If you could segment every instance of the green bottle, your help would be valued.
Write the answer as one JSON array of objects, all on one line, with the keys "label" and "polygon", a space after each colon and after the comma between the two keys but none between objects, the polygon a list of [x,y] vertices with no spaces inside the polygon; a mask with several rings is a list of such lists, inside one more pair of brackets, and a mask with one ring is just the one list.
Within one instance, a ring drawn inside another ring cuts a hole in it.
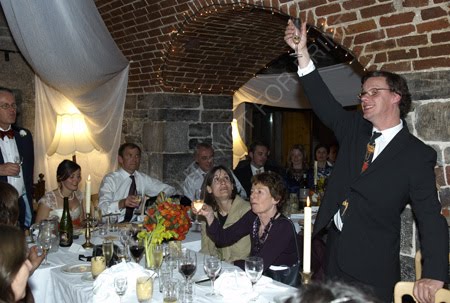
[{"label": "green bottle", "polygon": [[69,202],[68,197],[64,197],[64,204],[63,213],[61,217],[60,224],[59,235],[60,233],[60,246],[63,247],[68,247],[72,245],[73,241],[73,227],[69,209]]}]

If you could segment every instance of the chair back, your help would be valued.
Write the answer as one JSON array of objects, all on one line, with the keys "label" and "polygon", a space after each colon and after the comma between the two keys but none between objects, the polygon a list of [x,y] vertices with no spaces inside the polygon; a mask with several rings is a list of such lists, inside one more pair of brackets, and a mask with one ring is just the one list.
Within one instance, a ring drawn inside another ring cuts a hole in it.
[{"label": "chair back", "polygon": [[417,302],[414,297],[413,294],[414,282],[410,282],[400,281],[396,283],[394,290],[394,303],[402,303],[402,300],[403,296],[407,295],[414,299],[414,302]]},{"label": "chair back", "polygon": [[[422,269],[422,257],[421,252],[419,249],[416,253],[415,258],[415,272],[416,280],[417,280],[421,279]],[[449,254],[449,265],[450,263],[450,252]]]},{"label": "chair back", "polygon": [[435,303],[450,303],[450,290],[444,289],[440,289],[436,292],[435,299]]}]

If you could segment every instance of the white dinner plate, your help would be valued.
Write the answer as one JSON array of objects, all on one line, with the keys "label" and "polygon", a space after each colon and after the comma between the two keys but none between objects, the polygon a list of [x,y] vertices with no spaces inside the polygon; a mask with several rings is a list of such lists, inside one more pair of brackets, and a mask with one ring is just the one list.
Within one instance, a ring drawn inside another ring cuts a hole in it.
[{"label": "white dinner plate", "polygon": [[61,271],[67,274],[78,274],[89,273],[90,275],[91,269],[91,265],[81,264],[68,264],[70,265],[66,265],[61,268]]}]

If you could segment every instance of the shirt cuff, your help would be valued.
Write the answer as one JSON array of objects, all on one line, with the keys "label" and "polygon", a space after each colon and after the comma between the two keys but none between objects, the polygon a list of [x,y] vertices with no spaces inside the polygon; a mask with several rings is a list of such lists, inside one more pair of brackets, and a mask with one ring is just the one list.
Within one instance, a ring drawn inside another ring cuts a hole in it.
[{"label": "shirt cuff", "polygon": [[308,64],[305,68],[300,68],[299,66],[297,74],[300,76],[298,77],[302,77],[310,73],[315,70],[315,66],[312,60],[310,60]]}]

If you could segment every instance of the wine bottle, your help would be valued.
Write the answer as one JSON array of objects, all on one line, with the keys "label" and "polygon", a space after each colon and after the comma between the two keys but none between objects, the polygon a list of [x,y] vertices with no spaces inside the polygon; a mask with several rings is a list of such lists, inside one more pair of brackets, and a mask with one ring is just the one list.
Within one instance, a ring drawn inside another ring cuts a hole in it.
[{"label": "wine bottle", "polygon": [[302,209],[306,204],[307,198],[309,194],[309,190],[307,177],[307,173],[305,173],[304,172],[303,177],[300,183],[299,196],[300,200],[300,204],[299,208]]},{"label": "wine bottle", "polygon": [[64,197],[64,204],[63,213],[61,217],[60,224],[60,246],[63,247],[68,247],[72,245],[73,241],[73,227],[69,209],[69,202],[68,197]]}]

